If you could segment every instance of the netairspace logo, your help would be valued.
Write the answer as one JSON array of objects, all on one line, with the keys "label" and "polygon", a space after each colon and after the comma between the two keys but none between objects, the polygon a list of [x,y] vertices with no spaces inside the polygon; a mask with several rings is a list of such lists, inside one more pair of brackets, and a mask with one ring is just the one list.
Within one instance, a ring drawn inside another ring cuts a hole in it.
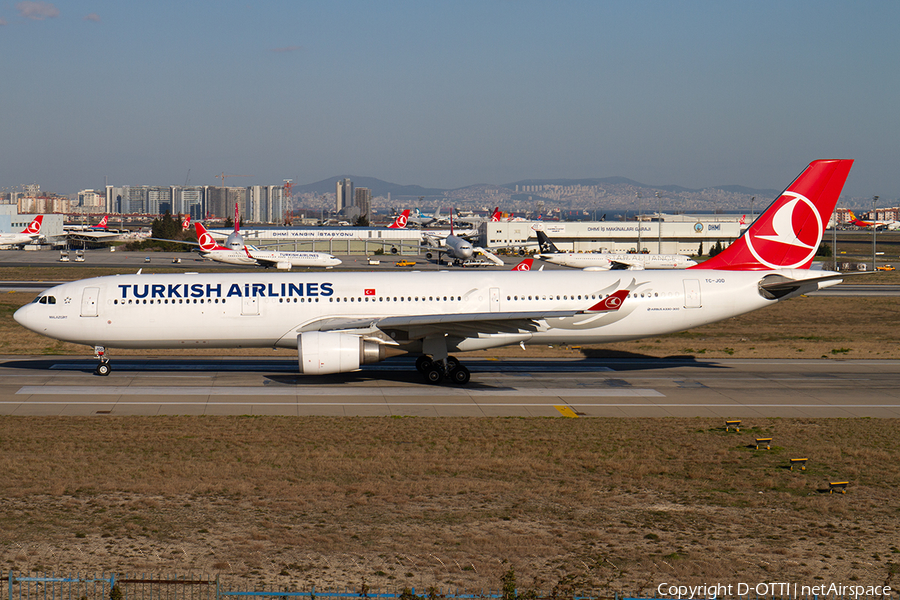
[{"label": "netairspace logo", "polygon": [[708,584],[693,586],[679,585],[666,582],[658,585],[656,590],[658,598],[669,598],[681,600],[714,600],[730,597],[743,597],[752,594],[758,597],[786,597],[798,598],[816,596],[850,598],[860,598],[891,597],[893,591],[890,586],[845,585],[841,583],[822,584],[809,586],[793,582],[779,582],[720,584]]}]

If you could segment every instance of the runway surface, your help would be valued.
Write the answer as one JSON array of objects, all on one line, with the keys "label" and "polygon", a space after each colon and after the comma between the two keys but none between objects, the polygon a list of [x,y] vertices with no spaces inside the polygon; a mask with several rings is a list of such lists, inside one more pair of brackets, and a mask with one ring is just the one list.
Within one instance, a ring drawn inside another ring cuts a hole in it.
[{"label": "runway surface", "polygon": [[528,360],[465,360],[473,375],[468,387],[425,385],[409,359],[395,359],[367,367],[360,372],[324,377],[299,376],[295,359],[166,357],[149,359],[113,357],[113,373],[106,378],[93,375],[94,360],[76,357],[0,357],[0,415],[199,415],[449,416],[582,417],[719,417],[729,419],[760,417],[900,417],[900,361],[795,360],[586,359]]}]

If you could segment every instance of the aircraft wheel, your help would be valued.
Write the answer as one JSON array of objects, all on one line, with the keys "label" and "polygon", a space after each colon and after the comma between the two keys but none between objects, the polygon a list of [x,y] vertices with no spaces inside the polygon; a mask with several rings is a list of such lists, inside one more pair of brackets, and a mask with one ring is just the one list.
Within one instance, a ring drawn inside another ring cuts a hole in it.
[{"label": "aircraft wheel", "polygon": [[466,367],[462,365],[458,365],[457,367],[450,371],[450,378],[453,383],[459,385],[466,385],[470,380],[470,372]]},{"label": "aircraft wheel", "polygon": [[424,372],[423,374],[427,383],[434,384],[440,384],[444,376],[442,371],[438,365],[431,364]]},{"label": "aircraft wheel", "polygon": [[102,362],[98,364],[95,370],[95,373],[100,376],[108,376],[111,371],[111,367],[108,362]]},{"label": "aircraft wheel", "polygon": [[420,373],[424,374],[426,370],[432,366],[432,362],[430,357],[426,355],[420,355],[416,360],[416,368]]}]

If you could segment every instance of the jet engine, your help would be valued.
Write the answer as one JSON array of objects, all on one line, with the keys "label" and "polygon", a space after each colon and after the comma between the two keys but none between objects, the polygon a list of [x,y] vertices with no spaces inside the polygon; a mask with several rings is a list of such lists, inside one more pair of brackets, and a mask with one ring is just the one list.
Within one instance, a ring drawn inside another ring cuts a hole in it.
[{"label": "jet engine", "polygon": [[281,270],[290,270],[292,265],[289,261],[281,261],[276,263],[276,269]]},{"label": "jet engine", "polygon": [[305,332],[298,335],[298,352],[299,370],[301,374],[318,375],[331,374],[358,370],[360,365],[372,363],[384,360],[385,354],[383,345],[365,340],[359,336],[351,334],[334,332]]}]

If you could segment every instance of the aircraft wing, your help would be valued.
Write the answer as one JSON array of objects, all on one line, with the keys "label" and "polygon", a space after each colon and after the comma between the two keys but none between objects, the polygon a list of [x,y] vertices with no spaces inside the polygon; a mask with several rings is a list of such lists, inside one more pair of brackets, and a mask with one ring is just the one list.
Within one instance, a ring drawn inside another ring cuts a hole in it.
[{"label": "aircraft wing", "polygon": [[309,324],[297,331],[328,331],[377,329],[388,332],[393,330],[405,331],[412,337],[422,337],[434,333],[446,333],[468,337],[483,333],[519,333],[523,331],[536,331],[538,327],[537,321],[548,318],[573,317],[583,311],[563,311],[478,313],[420,315],[348,319],[327,319]]},{"label": "aircraft wing", "polygon": [[160,238],[152,238],[145,238],[153,241],[160,241],[176,243],[199,246],[199,243],[195,241],[180,240]]},{"label": "aircraft wing", "polygon": [[268,268],[273,267],[277,267],[279,262],[288,262],[286,261],[281,261],[270,259],[260,257],[252,254],[248,251],[247,253],[248,257],[257,262],[259,266]]},{"label": "aircraft wing", "polygon": [[524,312],[482,312],[457,314],[405,315],[365,318],[330,318],[317,321],[300,328],[297,332],[317,331],[366,330],[403,331],[411,338],[419,338],[434,334],[446,334],[464,337],[476,337],[480,334],[533,332],[540,328],[539,321],[551,318],[565,318],[585,314],[618,311],[628,294],[628,290],[619,290],[585,310],[532,311]]}]

